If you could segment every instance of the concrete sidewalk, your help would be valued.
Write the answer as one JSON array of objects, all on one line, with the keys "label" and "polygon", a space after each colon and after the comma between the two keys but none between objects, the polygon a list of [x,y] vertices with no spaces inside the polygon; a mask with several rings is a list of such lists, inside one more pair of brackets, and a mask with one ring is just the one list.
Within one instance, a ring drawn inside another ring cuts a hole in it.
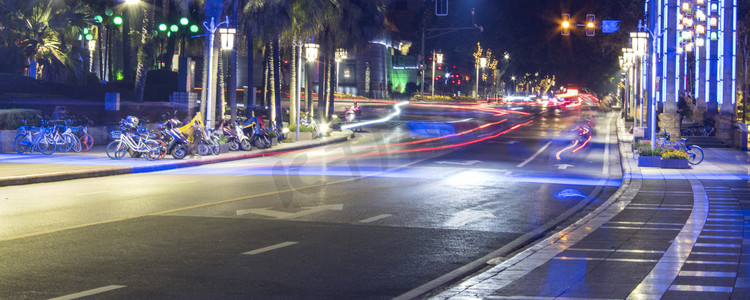
[{"label": "concrete sidewalk", "polygon": [[624,174],[622,187],[602,205],[575,223],[516,254],[492,260],[485,270],[448,288],[432,299],[750,299],[750,153],[731,149],[704,148],[706,156],[701,164],[685,170],[652,168],[639,168],[632,154],[632,136],[627,135],[622,126],[617,126]]},{"label": "concrete sidewalk", "polygon": [[106,145],[97,145],[87,152],[54,153],[50,155],[44,155],[37,152],[20,154],[14,153],[0,153],[0,186],[18,185],[114,175],[147,172],[180,168],[279,154],[346,141],[354,136],[352,132],[347,130],[342,132],[333,132],[331,136],[310,140],[279,144],[269,149],[253,149],[249,151],[232,151],[216,155],[188,158],[177,160],[168,155],[163,159],[155,161],[148,161],[143,158],[132,158],[128,155],[119,160],[111,159],[106,155]]}]

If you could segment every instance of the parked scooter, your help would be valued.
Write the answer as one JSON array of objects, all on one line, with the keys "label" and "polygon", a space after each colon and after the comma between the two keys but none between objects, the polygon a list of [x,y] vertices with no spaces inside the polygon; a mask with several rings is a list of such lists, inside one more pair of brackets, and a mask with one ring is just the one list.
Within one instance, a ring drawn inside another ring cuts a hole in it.
[{"label": "parked scooter", "polygon": [[244,135],[248,137],[252,145],[260,149],[265,149],[271,147],[271,141],[269,137],[265,132],[262,119],[254,116],[245,121],[242,128]]},{"label": "parked scooter", "polygon": [[241,149],[245,151],[248,151],[252,149],[252,145],[249,138],[243,134],[242,128],[235,122],[231,122],[227,119],[223,119],[218,126],[217,131],[222,134],[226,138],[229,145],[229,149],[233,151],[237,151]]}]

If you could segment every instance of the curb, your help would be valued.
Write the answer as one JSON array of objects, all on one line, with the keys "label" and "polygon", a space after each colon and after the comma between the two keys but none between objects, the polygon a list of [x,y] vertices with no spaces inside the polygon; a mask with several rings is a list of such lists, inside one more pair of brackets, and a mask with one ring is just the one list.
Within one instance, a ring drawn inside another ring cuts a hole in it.
[{"label": "curb", "polygon": [[25,175],[13,177],[0,180],[0,187],[7,186],[54,182],[87,178],[154,172],[159,171],[191,167],[209,164],[218,163],[251,158],[269,156],[299,151],[311,148],[344,142],[355,136],[355,133],[349,133],[340,137],[328,138],[311,143],[278,150],[271,150],[267,149],[252,153],[243,155],[227,157],[215,157],[206,159],[187,161],[180,161],[176,162],[150,166],[122,167],[116,167],[92,170],[83,170],[43,174]]}]

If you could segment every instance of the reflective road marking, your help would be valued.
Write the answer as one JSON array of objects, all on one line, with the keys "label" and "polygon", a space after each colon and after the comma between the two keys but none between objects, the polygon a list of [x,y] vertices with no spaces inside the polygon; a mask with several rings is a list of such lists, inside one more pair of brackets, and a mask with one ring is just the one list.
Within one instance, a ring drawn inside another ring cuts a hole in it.
[{"label": "reflective road marking", "polygon": [[519,168],[524,166],[533,160],[549,146],[552,142],[553,141],[549,141],[533,155],[523,162],[517,165]]},{"label": "reflective road marking", "polygon": [[284,242],[282,243],[281,243],[266,247],[246,252],[245,252],[241,254],[250,255],[254,255],[270,251],[289,246],[299,243],[297,242]]},{"label": "reflective road marking", "polygon": [[54,298],[49,299],[51,300],[59,300],[76,299],[105,292],[126,287],[127,286],[121,285],[110,285],[108,286],[102,287],[81,292],[67,295]]},{"label": "reflective road marking", "polygon": [[361,223],[368,223],[372,222],[392,216],[392,214],[382,214],[380,215],[365,219],[358,221]]}]

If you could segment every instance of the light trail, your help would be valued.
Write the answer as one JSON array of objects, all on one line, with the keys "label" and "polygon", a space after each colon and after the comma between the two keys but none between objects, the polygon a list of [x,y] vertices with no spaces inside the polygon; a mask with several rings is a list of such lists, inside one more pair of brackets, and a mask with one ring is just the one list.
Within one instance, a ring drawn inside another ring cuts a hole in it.
[{"label": "light trail", "polygon": [[380,123],[386,122],[397,116],[401,113],[401,109],[400,107],[409,103],[408,101],[404,101],[394,105],[395,111],[387,116],[383,118],[364,122],[360,122],[349,124],[344,125],[340,128],[346,130],[353,128]]}]

